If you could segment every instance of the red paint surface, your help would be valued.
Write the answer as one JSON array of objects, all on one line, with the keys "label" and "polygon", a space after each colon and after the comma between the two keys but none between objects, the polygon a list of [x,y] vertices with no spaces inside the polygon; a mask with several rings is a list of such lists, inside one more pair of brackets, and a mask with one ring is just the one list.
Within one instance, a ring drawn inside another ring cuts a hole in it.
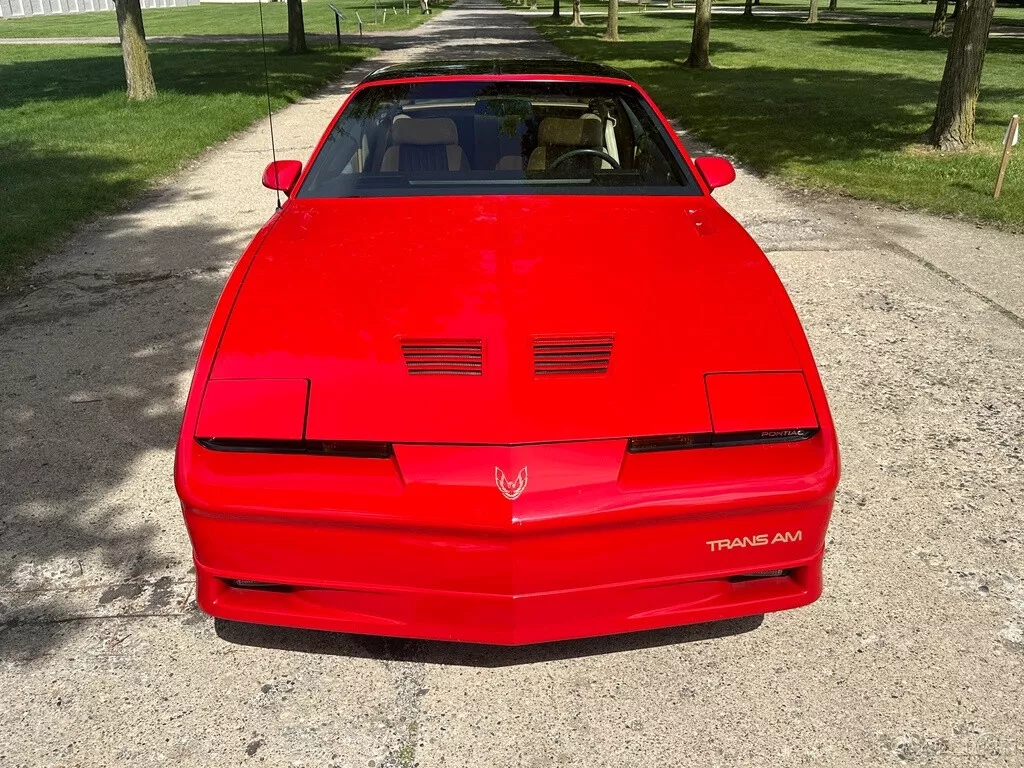
[{"label": "red paint surface", "polygon": [[709,374],[706,378],[707,393],[715,432],[721,432],[813,428],[819,425],[803,373],[799,372],[760,373]]},{"label": "red paint surface", "polygon": [[270,163],[266,168],[262,177],[262,185],[270,189],[282,191],[286,194],[290,194],[302,172],[302,163],[294,160],[281,160]]},{"label": "red paint surface", "polygon": [[699,158],[694,162],[711,191],[720,188],[732,183],[736,178],[735,168],[727,158],[709,156]]},{"label": "red paint surface", "polygon": [[[751,238],[711,197],[559,196],[428,197],[411,199],[288,200],[248,247],[225,287],[200,354],[177,449],[175,479],[196,554],[199,604],[210,614],[230,619],[365,633],[497,643],[524,643],[706,621],[796,607],[818,598],[825,535],[839,473],[837,443],[824,392],[798,319],[774,271]],[[310,383],[304,438],[394,443],[392,459],[231,453],[208,450],[195,442],[215,425],[261,424],[261,439],[295,434],[297,381]],[[626,450],[628,437],[804,426],[810,416],[821,429],[813,438],[795,443],[633,454]],[[613,335],[616,340],[606,375],[538,378],[533,371],[534,336]],[[481,376],[409,376],[398,341],[408,339],[481,339],[484,362]],[[224,387],[234,379],[267,380],[266,402],[288,403],[263,422],[248,417],[263,395],[243,394],[241,407]],[[496,487],[496,467],[511,479],[528,466],[528,486],[512,501]],[[736,582],[730,576],[780,568],[793,569],[783,577]],[[233,587],[235,578],[286,585],[282,592]]]},{"label": "red paint surface", "polygon": [[285,440],[301,440],[303,434],[308,388],[308,382],[303,379],[271,379],[237,380],[211,380],[207,385],[195,433],[198,438],[255,438]]}]

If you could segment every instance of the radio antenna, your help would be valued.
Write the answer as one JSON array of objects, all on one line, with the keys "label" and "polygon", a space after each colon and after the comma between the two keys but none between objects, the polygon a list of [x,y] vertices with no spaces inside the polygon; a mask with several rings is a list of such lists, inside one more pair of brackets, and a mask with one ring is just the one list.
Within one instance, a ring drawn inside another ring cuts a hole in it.
[{"label": "radio antenna", "polygon": [[[266,94],[272,158],[275,165],[275,182],[277,182],[276,152],[274,136],[270,89],[269,76],[269,70],[263,13],[262,10],[263,0],[257,0],[259,11],[264,69]],[[277,203],[278,210],[282,207],[281,194],[279,189],[276,189]]]}]

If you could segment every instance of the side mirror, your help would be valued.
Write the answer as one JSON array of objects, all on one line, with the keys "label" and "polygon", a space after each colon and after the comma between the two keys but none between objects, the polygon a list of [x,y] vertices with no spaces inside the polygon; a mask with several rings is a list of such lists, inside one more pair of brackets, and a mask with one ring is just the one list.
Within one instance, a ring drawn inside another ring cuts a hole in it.
[{"label": "side mirror", "polygon": [[735,169],[729,160],[722,157],[708,156],[699,158],[694,162],[711,191],[732,183],[736,177]]},{"label": "side mirror", "polygon": [[282,191],[286,196],[290,194],[302,171],[302,163],[295,160],[279,160],[269,164],[263,173],[262,184],[269,189]]}]

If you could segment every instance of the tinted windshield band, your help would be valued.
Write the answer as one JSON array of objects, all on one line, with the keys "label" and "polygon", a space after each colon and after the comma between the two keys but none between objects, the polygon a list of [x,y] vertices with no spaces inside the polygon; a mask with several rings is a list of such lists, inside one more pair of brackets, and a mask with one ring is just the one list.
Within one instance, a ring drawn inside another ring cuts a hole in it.
[{"label": "tinted windshield band", "polygon": [[621,194],[698,195],[702,193],[670,136],[640,93],[627,86],[602,83],[445,80],[425,83],[386,83],[363,89],[352,99],[326,138],[296,196],[302,198],[330,198],[470,194]]}]

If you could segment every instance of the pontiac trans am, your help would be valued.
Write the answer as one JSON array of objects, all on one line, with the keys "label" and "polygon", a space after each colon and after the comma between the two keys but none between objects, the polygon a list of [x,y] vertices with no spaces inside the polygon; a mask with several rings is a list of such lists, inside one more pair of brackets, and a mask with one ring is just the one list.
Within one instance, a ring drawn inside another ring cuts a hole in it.
[{"label": "pontiac trans am", "polygon": [[718,620],[804,606],[819,597],[825,538],[839,474],[837,442],[826,398],[802,326],[782,285],[757,244],[710,195],[736,175],[723,157],[692,158],[646,93],[624,72],[594,65],[530,61],[445,63],[387,68],[365,78],[342,106],[304,169],[298,161],[274,161],[262,180],[287,198],[241,256],[215,309],[195,370],[176,453],[175,478],[194,552],[198,605],[210,615],[238,621],[394,636],[502,644],[522,644]]}]

